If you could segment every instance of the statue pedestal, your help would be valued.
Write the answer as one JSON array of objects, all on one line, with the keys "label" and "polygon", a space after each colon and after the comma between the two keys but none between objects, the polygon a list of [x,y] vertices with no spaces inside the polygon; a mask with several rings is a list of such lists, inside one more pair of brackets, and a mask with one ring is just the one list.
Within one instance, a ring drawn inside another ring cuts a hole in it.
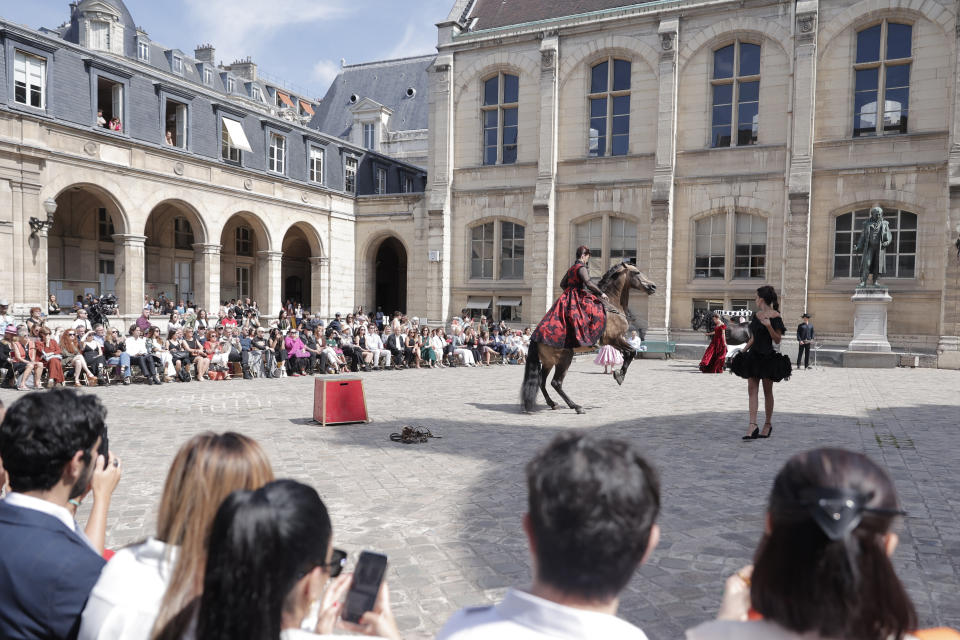
[{"label": "statue pedestal", "polygon": [[843,356],[844,367],[897,367],[899,356],[893,353],[887,337],[887,307],[892,300],[887,288],[882,286],[858,286],[850,300],[855,304],[854,323],[854,336]]}]

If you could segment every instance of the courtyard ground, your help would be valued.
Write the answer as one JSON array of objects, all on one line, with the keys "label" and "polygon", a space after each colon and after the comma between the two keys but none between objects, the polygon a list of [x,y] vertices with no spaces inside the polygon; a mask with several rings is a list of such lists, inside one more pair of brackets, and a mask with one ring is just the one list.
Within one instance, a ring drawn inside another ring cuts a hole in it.
[{"label": "courtyard ground", "polygon": [[[175,450],[189,437],[202,430],[236,430],[258,439],[271,457],[277,477],[292,477],[315,486],[331,511],[336,545],[351,552],[351,561],[364,548],[389,554],[389,580],[396,614],[405,638],[430,638],[457,608],[496,601],[509,585],[528,585],[530,563],[521,527],[526,498],[523,465],[557,433],[576,427],[637,442],[661,473],[663,489],[662,542],[623,594],[620,615],[643,628],[652,639],[681,638],[684,629],[715,616],[726,576],[748,562],[760,537],[765,500],[775,473],[792,453],[815,447],[838,446],[864,452],[889,469],[908,514],[897,530],[902,540],[893,560],[919,611],[923,626],[960,624],[960,372],[925,369],[872,370],[828,368],[796,372],[791,380],[776,385],[777,405],[772,439],[742,442],[746,426],[746,383],[730,374],[704,375],[689,361],[637,360],[622,387],[581,356],[567,375],[566,390],[589,410],[583,416],[566,409],[523,415],[517,409],[522,366],[362,373],[372,423],[322,428],[311,423],[313,380],[309,378],[176,384],[92,389],[108,406],[111,448],[123,458],[125,471],[111,509],[107,545],[115,548],[152,535],[162,483]],[[388,435],[406,424],[422,425],[443,438],[412,446],[391,442]],[[0,398],[9,405],[18,393],[3,389]]]}]

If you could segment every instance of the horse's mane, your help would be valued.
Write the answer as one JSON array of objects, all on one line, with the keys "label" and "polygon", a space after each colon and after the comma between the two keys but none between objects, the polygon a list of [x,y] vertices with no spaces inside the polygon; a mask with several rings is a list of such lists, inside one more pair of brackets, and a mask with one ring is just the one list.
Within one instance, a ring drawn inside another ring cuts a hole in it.
[{"label": "horse's mane", "polygon": [[618,274],[630,266],[626,263],[619,263],[610,267],[606,273],[601,278],[597,286],[602,290],[614,280]]}]

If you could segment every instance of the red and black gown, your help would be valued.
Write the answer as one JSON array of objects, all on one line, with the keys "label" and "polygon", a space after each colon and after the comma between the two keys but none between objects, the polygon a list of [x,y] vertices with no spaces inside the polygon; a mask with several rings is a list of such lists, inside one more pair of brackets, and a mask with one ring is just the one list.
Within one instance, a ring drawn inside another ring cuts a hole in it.
[{"label": "red and black gown", "polygon": [[725,335],[726,326],[724,324],[714,327],[714,335],[701,360],[699,366],[702,373],[722,373],[724,369],[727,345]]},{"label": "red and black gown", "polygon": [[599,298],[601,292],[590,280],[585,266],[578,262],[569,268],[561,283],[563,292],[541,321],[532,335],[530,340],[558,348],[573,348],[583,346],[592,346],[598,343],[604,331],[607,311]]}]

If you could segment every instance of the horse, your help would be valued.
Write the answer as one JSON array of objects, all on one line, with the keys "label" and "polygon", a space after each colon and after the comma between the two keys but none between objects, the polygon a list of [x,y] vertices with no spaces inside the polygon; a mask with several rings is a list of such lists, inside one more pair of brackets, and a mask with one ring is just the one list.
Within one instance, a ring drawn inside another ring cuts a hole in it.
[{"label": "horse", "polygon": [[[630,290],[635,289],[651,295],[656,291],[656,284],[629,262],[612,266],[598,283],[598,288],[608,296],[606,321],[600,345],[611,345],[623,354],[623,366],[613,375],[618,384],[622,385],[626,372],[635,354],[634,348],[627,342],[625,335],[631,323],[630,313],[628,309]],[[535,408],[538,387],[551,410],[558,407],[547,393],[546,382],[551,369],[557,368],[550,384],[570,408],[581,414],[585,413],[584,409],[569,398],[563,390],[562,386],[565,375],[571,363],[575,351],[585,351],[594,347],[558,348],[532,341],[530,341],[521,392],[522,411],[529,413]]]},{"label": "horse", "polygon": [[[744,344],[750,339],[749,323],[739,324],[724,323],[727,325],[725,332],[727,344],[733,346]],[[712,336],[713,328],[713,324],[711,318],[713,312],[709,312],[703,309],[695,309],[693,317],[691,321],[691,328],[696,331],[700,331],[709,332]],[[725,315],[721,312],[718,312],[721,316]]]}]

